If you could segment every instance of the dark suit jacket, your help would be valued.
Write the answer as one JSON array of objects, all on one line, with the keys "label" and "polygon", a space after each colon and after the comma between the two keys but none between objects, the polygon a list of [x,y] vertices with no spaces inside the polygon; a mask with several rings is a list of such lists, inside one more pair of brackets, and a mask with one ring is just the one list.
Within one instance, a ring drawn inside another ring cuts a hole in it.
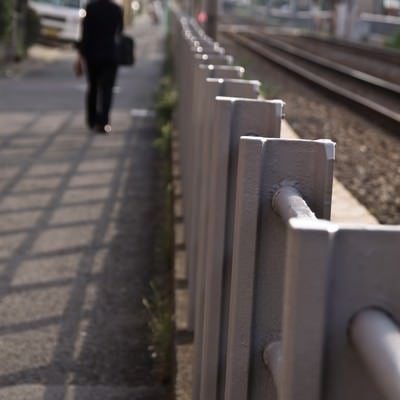
[{"label": "dark suit jacket", "polygon": [[88,63],[117,64],[116,39],[121,33],[123,28],[123,14],[121,8],[110,0],[94,0],[88,4],[86,11],[86,16],[83,20],[82,25],[82,39],[79,45],[80,52]]}]

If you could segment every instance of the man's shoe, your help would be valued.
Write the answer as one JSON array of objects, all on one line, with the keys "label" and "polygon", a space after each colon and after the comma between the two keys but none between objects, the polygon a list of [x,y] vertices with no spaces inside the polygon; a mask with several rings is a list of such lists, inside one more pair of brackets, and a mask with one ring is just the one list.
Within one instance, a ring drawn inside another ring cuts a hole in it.
[{"label": "man's shoe", "polygon": [[97,126],[96,130],[100,133],[109,134],[110,134],[112,130],[111,125],[107,124],[108,125],[101,125]]}]

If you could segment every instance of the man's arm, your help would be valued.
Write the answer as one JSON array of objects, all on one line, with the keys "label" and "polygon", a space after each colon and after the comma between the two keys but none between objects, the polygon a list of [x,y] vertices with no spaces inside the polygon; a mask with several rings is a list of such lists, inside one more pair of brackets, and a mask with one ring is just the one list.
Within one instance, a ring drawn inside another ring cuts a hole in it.
[{"label": "man's arm", "polygon": [[82,31],[81,39],[77,44],[76,46],[79,52],[82,56],[85,56],[86,52],[88,36],[88,20],[90,17],[90,12],[91,14],[89,7],[87,7],[86,10],[86,14],[81,23],[81,33]]}]

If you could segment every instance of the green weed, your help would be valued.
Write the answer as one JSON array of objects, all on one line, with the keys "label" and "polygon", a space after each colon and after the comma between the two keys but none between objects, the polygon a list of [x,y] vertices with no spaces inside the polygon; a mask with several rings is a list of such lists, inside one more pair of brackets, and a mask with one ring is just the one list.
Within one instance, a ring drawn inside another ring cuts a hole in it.
[{"label": "green weed", "polygon": [[384,46],[389,48],[400,49],[400,30],[393,35],[392,36],[387,38],[384,42]]},{"label": "green weed", "polygon": [[154,362],[154,371],[161,382],[168,384],[172,383],[174,370],[174,338],[175,332],[173,294],[173,277],[172,273],[174,249],[173,212],[172,158],[173,119],[174,111],[177,105],[178,97],[172,77],[172,65],[170,56],[168,56],[164,65],[163,76],[160,80],[159,85],[154,97],[154,104],[156,115],[156,119],[159,136],[154,140],[153,145],[159,152],[161,157],[161,172],[162,184],[164,188],[163,207],[159,232],[154,256],[156,263],[161,269],[157,282],[153,281],[151,285],[151,298],[143,299],[143,303],[149,315],[148,327],[150,332],[149,347]]},{"label": "green weed", "polygon": [[0,38],[4,38],[11,30],[12,26],[12,22],[13,14],[14,4],[12,0],[1,0],[0,3]]},{"label": "green weed", "polygon": [[152,282],[151,285],[152,294],[150,299],[143,299],[143,303],[149,315],[149,327],[151,334],[151,342],[149,348],[152,357],[156,362],[156,372],[160,380],[165,383],[171,381],[171,367],[173,364],[173,344],[174,332],[173,306],[171,296],[168,291],[162,290],[161,285]]}]

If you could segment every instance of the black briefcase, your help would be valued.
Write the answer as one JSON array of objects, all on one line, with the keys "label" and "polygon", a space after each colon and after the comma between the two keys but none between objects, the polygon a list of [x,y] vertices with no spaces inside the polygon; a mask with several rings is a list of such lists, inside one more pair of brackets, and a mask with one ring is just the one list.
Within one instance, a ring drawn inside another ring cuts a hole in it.
[{"label": "black briefcase", "polygon": [[133,66],[135,63],[135,42],[133,38],[125,35],[121,35],[117,42],[117,50],[118,64],[122,66]]}]

